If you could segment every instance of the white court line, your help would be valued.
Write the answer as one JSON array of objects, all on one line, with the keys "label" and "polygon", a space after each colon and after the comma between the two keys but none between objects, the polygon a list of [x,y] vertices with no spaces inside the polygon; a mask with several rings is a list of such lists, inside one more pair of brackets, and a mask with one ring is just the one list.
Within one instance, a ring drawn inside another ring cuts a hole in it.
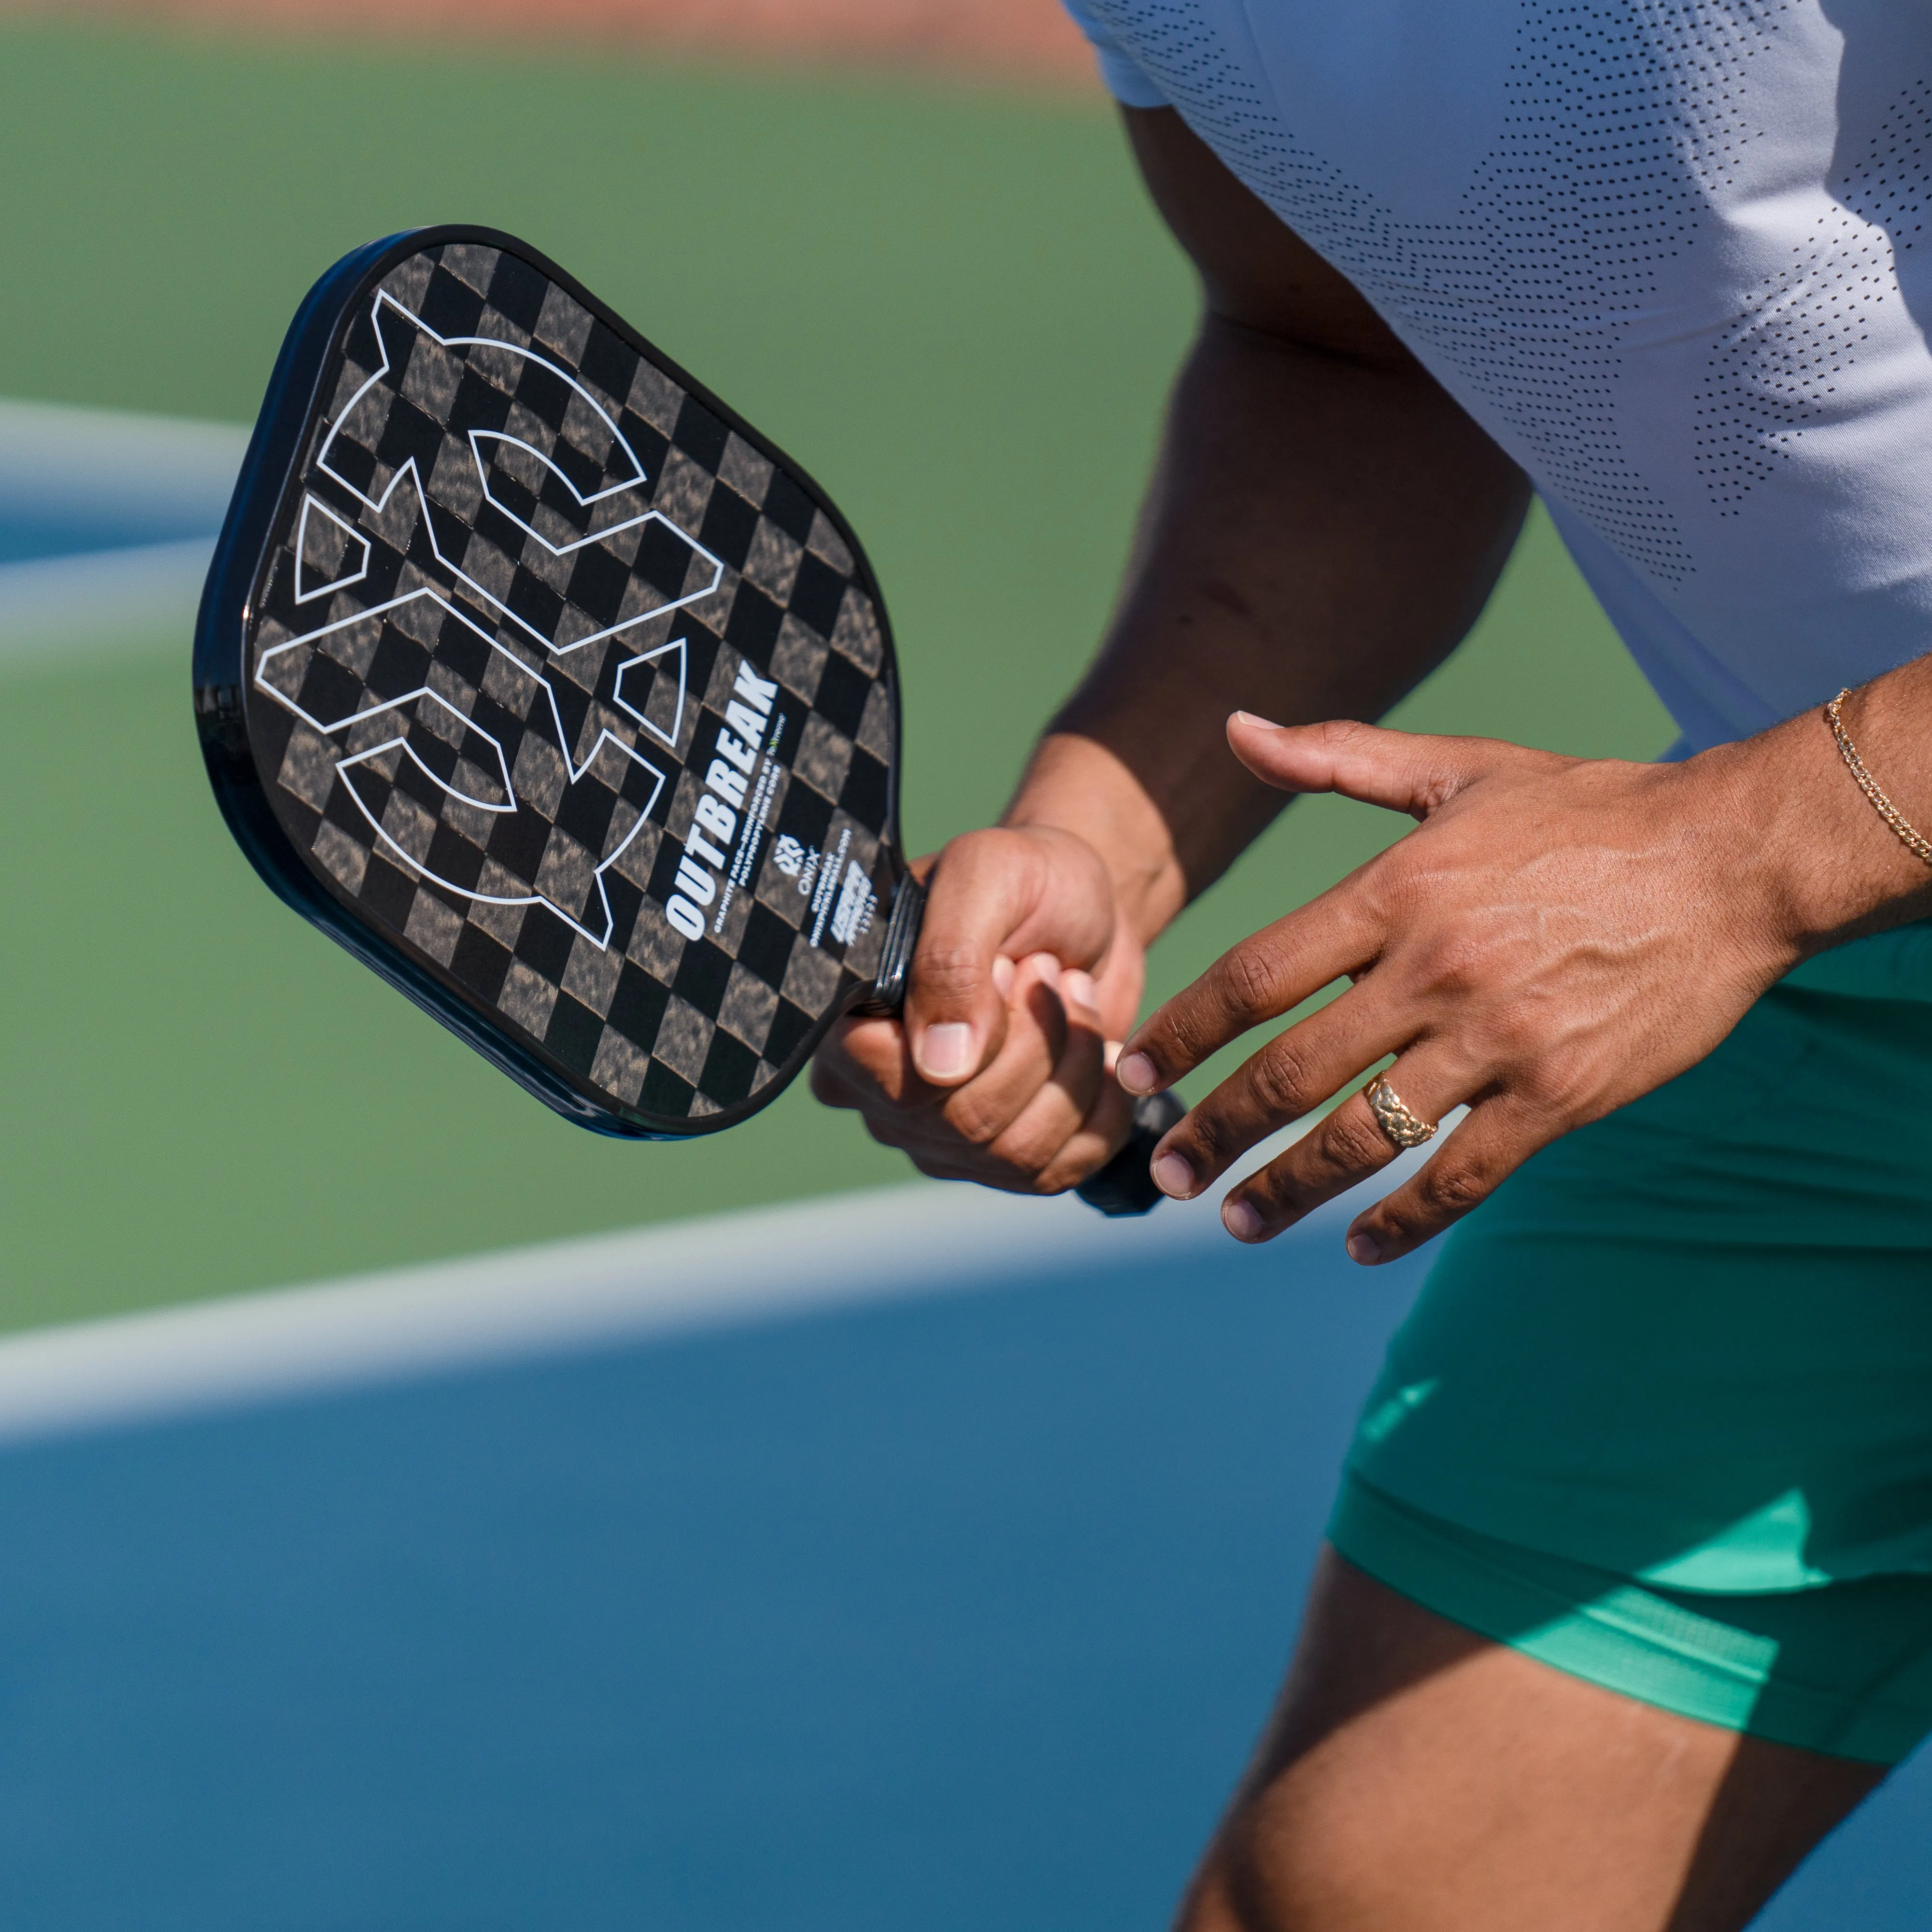
[{"label": "white court line", "polygon": [[250,434],[244,426],[62,404],[0,399],[0,523],[51,521],[140,526],[131,540],[158,539],[219,530]]},{"label": "white court line", "polygon": [[[476,1369],[498,1363],[713,1330],[889,1300],[998,1288],[1010,1280],[1075,1270],[1094,1273],[1164,1260],[1199,1263],[1236,1250],[1217,1219],[1220,1185],[1196,1203],[1165,1203],[1145,1218],[1108,1221],[1070,1196],[1042,1202],[945,1184],[917,1182],[778,1206],[28,1332],[0,1341],[0,1444],[26,1441]],[[1312,1240],[1340,1265],[1342,1225],[1362,1203],[1348,1199],[1330,1204],[1274,1246],[1285,1262]],[[1382,1178],[1381,1190],[1421,1156],[1412,1154]],[[1250,1168],[1279,1150],[1285,1136],[1241,1164]]]},{"label": "white court line", "polygon": [[[186,645],[213,548],[249,434],[238,426],[0,398],[0,530],[46,536],[57,550],[0,566],[0,669]],[[94,532],[107,547],[76,552],[66,548],[77,532]]]},{"label": "white court line", "polygon": [[0,566],[0,668],[51,667],[66,660],[93,661],[125,651],[146,652],[164,645],[186,653],[215,542],[213,535],[160,544],[37,559]]}]

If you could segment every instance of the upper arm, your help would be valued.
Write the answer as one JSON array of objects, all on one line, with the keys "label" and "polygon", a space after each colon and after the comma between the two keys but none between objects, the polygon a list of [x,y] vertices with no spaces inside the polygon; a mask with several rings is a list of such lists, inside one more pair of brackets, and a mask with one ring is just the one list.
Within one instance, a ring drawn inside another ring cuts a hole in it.
[{"label": "upper arm", "polygon": [[1354,285],[1293,232],[1236,177],[1172,109],[1126,107],[1121,110],[1136,158],[1156,206],[1202,277],[1208,308],[1227,320],[1318,350],[1366,362],[1411,364],[1414,358]]}]

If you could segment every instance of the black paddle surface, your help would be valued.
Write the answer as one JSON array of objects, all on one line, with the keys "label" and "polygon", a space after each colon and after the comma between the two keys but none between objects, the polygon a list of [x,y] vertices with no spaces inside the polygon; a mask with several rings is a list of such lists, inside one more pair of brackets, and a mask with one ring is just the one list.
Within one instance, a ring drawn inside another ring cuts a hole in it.
[{"label": "black paddle surface", "polygon": [[[377,242],[339,262],[310,291],[284,343],[212,567],[195,639],[196,709],[210,777],[230,829],[275,892],[560,1114],[608,1134],[675,1138],[733,1126],[778,1096],[841,1014],[901,1004],[922,897],[908,872],[897,815],[901,734],[898,673],[882,597],[855,535],[821,489],[770,441],[559,268],[510,236],[446,226]],[[1152,1205],[1147,1154],[1178,1107],[1141,1108],[1136,1142],[1081,1192],[1108,1213]]]}]

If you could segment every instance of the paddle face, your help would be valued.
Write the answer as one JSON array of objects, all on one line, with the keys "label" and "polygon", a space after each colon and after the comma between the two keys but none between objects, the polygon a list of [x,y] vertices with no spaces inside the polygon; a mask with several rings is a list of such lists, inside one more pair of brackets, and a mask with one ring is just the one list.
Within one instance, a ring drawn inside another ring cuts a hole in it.
[{"label": "paddle face", "polygon": [[541,255],[493,230],[439,229],[372,244],[325,276],[291,329],[218,551],[196,637],[197,711],[212,777],[232,830],[274,890],[558,1110],[605,1132],[677,1136],[730,1125],[776,1096],[834,1019],[870,990],[903,865],[896,819],[899,704],[884,605],[854,538],[821,491],[770,444]]}]

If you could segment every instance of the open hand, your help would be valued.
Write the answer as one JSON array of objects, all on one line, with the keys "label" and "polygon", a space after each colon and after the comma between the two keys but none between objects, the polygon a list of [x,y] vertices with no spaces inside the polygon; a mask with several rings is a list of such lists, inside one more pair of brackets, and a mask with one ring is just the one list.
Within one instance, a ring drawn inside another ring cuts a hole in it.
[{"label": "open hand", "polygon": [[[1570,758],[1493,740],[1412,735],[1346,722],[1282,728],[1238,712],[1228,728],[1235,754],[1268,782],[1298,792],[1330,791],[1414,815],[1420,827],[1326,893],[1238,945],[1137,1029],[1120,1055],[1119,1083],[1136,1094],[1167,1088],[1228,1042],[1346,976],[1350,988],[1263,1046],[1165,1138],[1153,1162],[1155,1180],[1170,1196],[1192,1197],[1274,1130],[1312,1112],[1388,1055],[1388,1082],[1412,1114],[1432,1123],[1460,1104],[1471,1110],[1419,1172],[1352,1223],[1348,1251],[1364,1264],[1406,1254],[1474,1207],[1542,1145],[1660,1085],[1713,1051],[1761,993],[1796,962],[1750,856],[1759,847],[1734,746],[1672,766]],[[1358,1094],[1226,1197],[1222,1218],[1238,1239],[1262,1241],[1388,1164],[1398,1150]]]}]

